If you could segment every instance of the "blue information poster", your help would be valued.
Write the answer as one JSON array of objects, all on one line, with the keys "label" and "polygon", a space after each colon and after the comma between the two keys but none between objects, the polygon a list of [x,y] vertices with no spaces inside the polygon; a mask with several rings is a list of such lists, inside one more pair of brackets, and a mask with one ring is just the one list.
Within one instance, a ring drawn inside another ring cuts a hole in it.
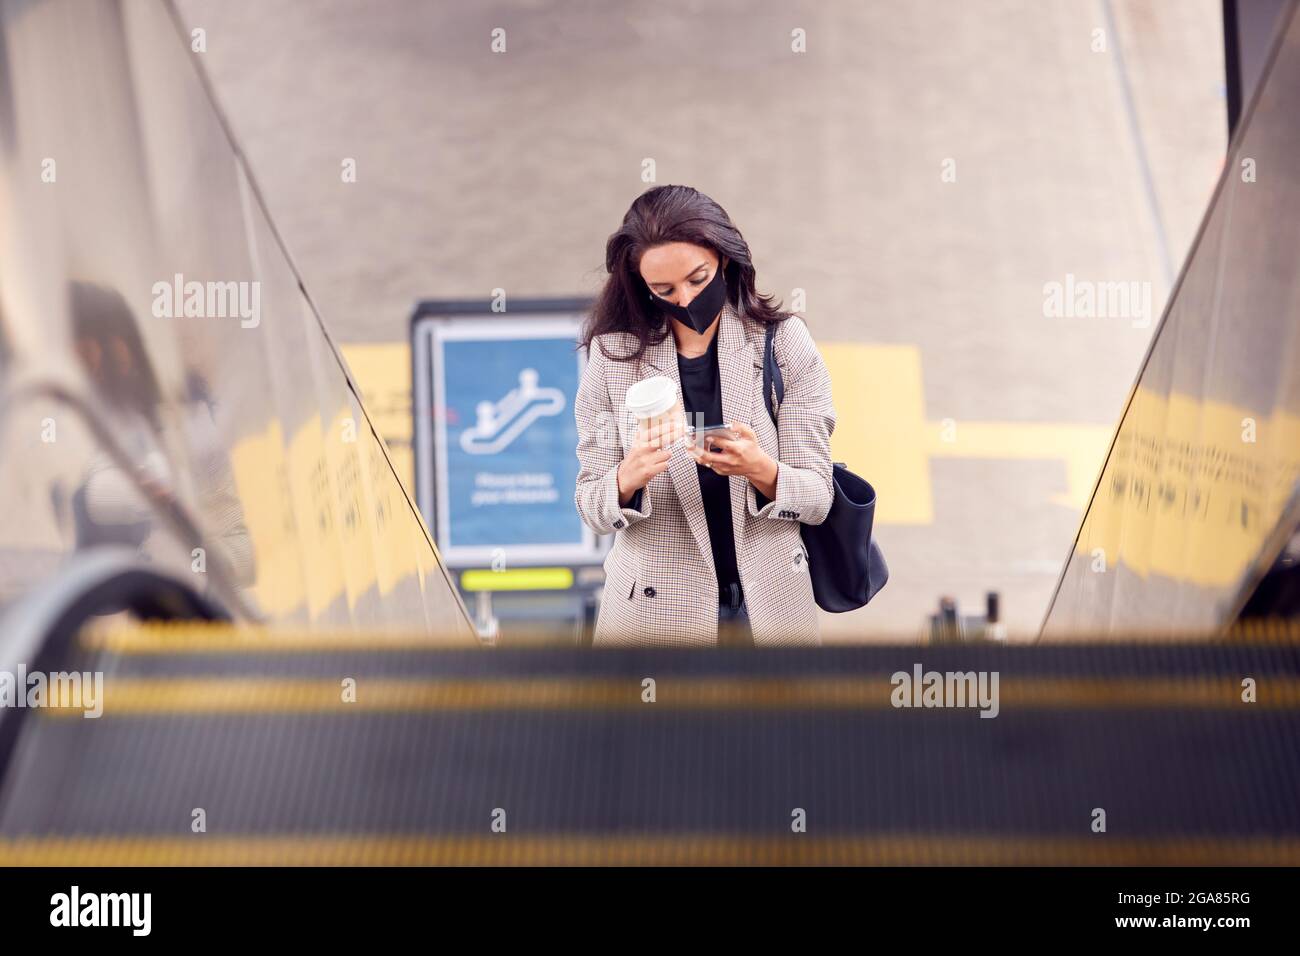
[{"label": "blue information poster", "polygon": [[480,317],[438,317],[425,320],[416,331],[416,416],[420,506],[432,516],[440,550],[449,566],[486,566],[503,559],[514,566],[599,561],[596,539],[580,520],[573,502],[578,468],[574,405],[584,360],[576,346],[580,317],[519,317],[490,314]]}]

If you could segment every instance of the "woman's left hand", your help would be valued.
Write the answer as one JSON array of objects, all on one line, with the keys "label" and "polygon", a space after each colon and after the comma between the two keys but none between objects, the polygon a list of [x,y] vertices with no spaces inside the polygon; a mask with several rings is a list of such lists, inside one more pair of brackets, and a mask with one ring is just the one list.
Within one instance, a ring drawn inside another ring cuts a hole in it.
[{"label": "woman's left hand", "polygon": [[716,435],[705,436],[705,449],[697,454],[694,447],[690,446],[691,453],[700,464],[710,467],[718,474],[730,476],[735,475],[748,478],[766,474],[774,460],[758,445],[757,436],[747,423],[731,422],[727,426],[739,436],[731,439]]}]

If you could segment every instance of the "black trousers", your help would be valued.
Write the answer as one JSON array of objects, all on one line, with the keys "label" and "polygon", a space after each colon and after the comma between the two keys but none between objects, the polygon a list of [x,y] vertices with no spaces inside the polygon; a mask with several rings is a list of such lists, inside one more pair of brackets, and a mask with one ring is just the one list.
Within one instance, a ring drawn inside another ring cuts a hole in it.
[{"label": "black trousers", "polygon": [[747,607],[740,584],[732,582],[728,587],[721,590],[719,596],[719,646],[753,647],[754,645]]}]

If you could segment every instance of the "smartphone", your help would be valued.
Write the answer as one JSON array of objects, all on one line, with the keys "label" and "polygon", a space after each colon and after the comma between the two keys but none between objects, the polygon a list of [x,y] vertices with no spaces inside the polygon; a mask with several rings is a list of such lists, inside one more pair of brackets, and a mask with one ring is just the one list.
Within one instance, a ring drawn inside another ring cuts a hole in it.
[{"label": "smartphone", "polygon": [[728,439],[740,438],[739,434],[725,424],[717,424],[697,428],[691,427],[690,432],[696,448],[713,448],[707,443],[710,436],[715,436]]}]

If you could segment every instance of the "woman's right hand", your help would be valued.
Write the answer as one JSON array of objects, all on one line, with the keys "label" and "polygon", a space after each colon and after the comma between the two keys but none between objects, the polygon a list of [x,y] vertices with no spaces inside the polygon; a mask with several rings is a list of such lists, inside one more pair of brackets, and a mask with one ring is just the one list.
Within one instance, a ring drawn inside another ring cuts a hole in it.
[{"label": "woman's right hand", "polygon": [[620,505],[625,505],[636,491],[646,485],[650,479],[666,470],[671,457],[671,450],[662,446],[672,443],[673,435],[660,435],[652,431],[646,434],[638,434],[631,449],[619,465],[617,475]]}]

